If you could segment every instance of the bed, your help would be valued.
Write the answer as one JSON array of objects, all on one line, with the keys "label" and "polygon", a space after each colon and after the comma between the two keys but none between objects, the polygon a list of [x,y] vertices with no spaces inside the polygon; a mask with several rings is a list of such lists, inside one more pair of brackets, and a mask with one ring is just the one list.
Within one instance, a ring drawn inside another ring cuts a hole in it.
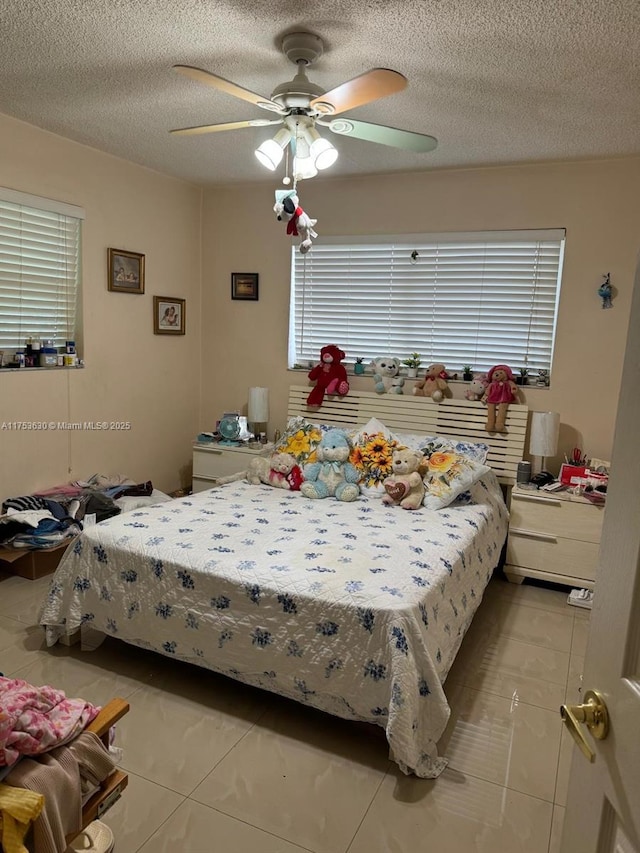
[{"label": "bed", "polygon": [[[435,747],[448,721],[449,709],[442,686],[498,560],[506,535],[508,516],[498,479],[510,483],[525,440],[526,408],[517,406],[510,416],[508,435],[492,437],[494,464],[472,487],[444,510],[410,512],[383,506],[379,498],[365,496],[352,503],[307,500],[299,493],[248,484],[240,480],[219,488],[112,518],[87,530],[65,555],[53,578],[41,615],[49,645],[85,624],[128,642],[275,692],[336,715],[384,727],[392,757],[405,772],[424,777],[437,777],[447,763]],[[441,418],[451,402],[449,435],[488,437],[481,431],[483,408],[464,400],[441,403],[398,399],[385,402],[387,422],[397,416],[404,429],[425,429],[424,416]],[[312,417],[331,423],[364,423],[372,414],[380,417],[376,395],[361,394],[348,396],[348,410],[331,401]],[[288,414],[296,414],[301,390],[292,388]]]}]

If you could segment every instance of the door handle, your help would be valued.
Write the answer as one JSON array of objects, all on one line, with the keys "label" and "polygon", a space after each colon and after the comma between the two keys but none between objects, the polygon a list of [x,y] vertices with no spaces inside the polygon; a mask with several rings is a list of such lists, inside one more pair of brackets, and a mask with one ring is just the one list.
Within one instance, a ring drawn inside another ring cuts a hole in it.
[{"label": "door handle", "polygon": [[590,763],[594,763],[596,756],[585,737],[579,725],[584,723],[594,738],[598,740],[603,740],[607,737],[609,730],[609,716],[606,704],[602,695],[598,691],[588,690],[585,694],[585,703],[578,705],[562,705],[560,709],[561,718],[581,751]]}]

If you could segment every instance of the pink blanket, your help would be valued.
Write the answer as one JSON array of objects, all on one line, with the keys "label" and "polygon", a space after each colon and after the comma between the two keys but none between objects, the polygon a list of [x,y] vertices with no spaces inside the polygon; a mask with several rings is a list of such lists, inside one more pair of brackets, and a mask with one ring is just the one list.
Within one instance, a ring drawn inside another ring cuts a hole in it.
[{"label": "pink blanket", "polygon": [[100,709],[81,699],[67,699],[64,692],[48,686],[36,687],[22,680],[0,677],[0,766],[11,765],[22,755],[35,755],[67,742],[81,732],[97,715]]}]

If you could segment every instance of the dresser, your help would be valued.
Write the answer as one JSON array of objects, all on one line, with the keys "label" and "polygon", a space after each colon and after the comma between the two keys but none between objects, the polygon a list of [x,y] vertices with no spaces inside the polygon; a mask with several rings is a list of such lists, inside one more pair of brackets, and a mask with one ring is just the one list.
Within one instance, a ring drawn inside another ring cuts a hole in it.
[{"label": "dresser", "polygon": [[507,579],[514,583],[522,583],[525,577],[535,578],[574,587],[593,589],[595,580],[604,510],[604,506],[596,506],[584,498],[565,492],[550,493],[514,488],[511,493],[509,533],[504,571]]},{"label": "dresser", "polygon": [[217,444],[200,444],[194,441],[193,448],[193,467],[192,490],[194,494],[215,487],[220,479],[246,470],[250,461],[254,456],[267,455],[273,450],[273,445],[261,445],[254,447]]}]

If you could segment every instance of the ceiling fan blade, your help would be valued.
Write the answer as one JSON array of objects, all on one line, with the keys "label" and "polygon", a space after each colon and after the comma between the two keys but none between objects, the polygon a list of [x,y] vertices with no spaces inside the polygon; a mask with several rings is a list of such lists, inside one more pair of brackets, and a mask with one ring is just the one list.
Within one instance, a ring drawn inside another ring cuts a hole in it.
[{"label": "ceiling fan blade", "polygon": [[173,134],[184,135],[195,135],[216,132],[240,129],[250,127],[261,127],[271,125],[279,125],[283,123],[281,119],[272,120],[262,119],[255,119],[251,120],[224,123],[183,128],[168,131]]},{"label": "ceiling fan blade", "polygon": [[437,139],[429,135],[399,129],[351,119],[336,119],[327,121],[318,121],[320,125],[328,127],[331,131],[339,135],[348,136],[384,145],[422,153],[434,150],[438,143]]},{"label": "ceiling fan blade", "polygon": [[278,104],[270,99],[253,92],[221,77],[199,68],[185,65],[174,65],[173,68],[180,73],[197,82],[203,83],[225,93],[249,102],[255,105],[274,112],[283,112],[282,107]]},{"label": "ceiling fan blade", "polygon": [[309,102],[311,107],[321,113],[334,115],[374,101],[403,90],[408,84],[407,78],[398,72],[383,68],[375,68],[328,91]]}]

